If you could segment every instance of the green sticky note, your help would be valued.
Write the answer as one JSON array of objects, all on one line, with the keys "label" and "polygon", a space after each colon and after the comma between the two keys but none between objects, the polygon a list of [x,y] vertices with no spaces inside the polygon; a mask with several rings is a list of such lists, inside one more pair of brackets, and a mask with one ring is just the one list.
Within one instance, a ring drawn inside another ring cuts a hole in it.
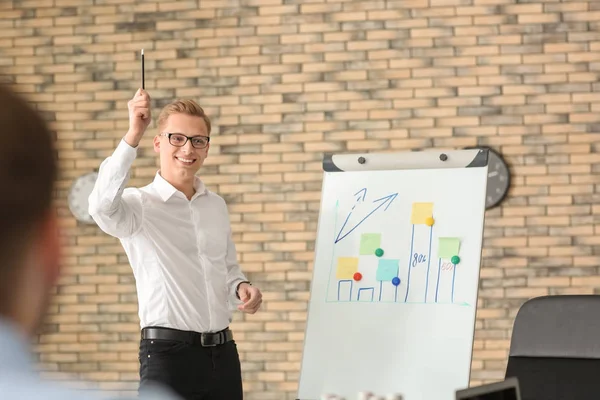
[{"label": "green sticky note", "polygon": [[381,239],[381,234],[367,233],[361,235],[360,251],[360,255],[374,255],[376,250],[380,247]]},{"label": "green sticky note", "polygon": [[450,259],[454,256],[459,254],[460,242],[460,238],[446,237],[440,237],[439,240],[438,253],[438,257],[444,259]]}]

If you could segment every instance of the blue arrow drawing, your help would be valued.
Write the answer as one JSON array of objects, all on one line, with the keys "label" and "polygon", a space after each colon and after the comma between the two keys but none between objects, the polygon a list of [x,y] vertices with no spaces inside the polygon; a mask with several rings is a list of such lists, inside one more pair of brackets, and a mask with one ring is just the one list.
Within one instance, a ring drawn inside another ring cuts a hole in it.
[{"label": "blue arrow drawing", "polygon": [[361,190],[354,194],[354,196],[358,196],[356,198],[356,202],[352,209],[352,210],[355,208],[356,204],[362,201],[364,201],[366,196],[367,190],[366,188],[361,189]]},{"label": "blue arrow drawing", "polygon": [[344,234],[345,235],[341,236],[357,204],[365,199],[367,189],[365,188],[354,194],[359,197],[357,197],[356,202],[352,208],[340,230],[335,241],[336,244],[347,236],[370,217],[373,214],[379,209],[385,206],[384,211],[387,210],[396,197],[397,197],[398,193],[394,193],[373,201],[373,203],[380,203],[361,220]]},{"label": "blue arrow drawing", "polygon": [[366,196],[367,189],[363,188],[353,195],[356,196],[356,201],[347,217],[344,222],[336,238],[335,243],[336,243],[340,240],[339,236],[343,230],[352,214],[353,211],[358,203],[364,201],[364,200]]}]

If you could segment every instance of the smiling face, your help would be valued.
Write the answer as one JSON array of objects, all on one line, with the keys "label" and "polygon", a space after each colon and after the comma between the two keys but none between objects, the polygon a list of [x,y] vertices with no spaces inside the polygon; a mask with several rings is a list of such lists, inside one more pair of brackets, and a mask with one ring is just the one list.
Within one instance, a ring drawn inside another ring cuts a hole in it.
[{"label": "smiling face", "polygon": [[[184,135],[190,137],[202,136],[209,137],[209,129],[204,119],[199,116],[182,113],[174,113],[167,116],[163,123],[159,122],[159,133],[154,139],[154,149],[160,156],[160,169],[161,176],[171,183],[184,181],[193,180],[195,173],[199,170],[207,156],[209,147],[208,142],[204,148],[196,148],[201,146],[207,141],[200,138],[193,139],[197,147],[192,146],[192,141],[174,134]],[[171,138],[167,137],[171,133]],[[180,145],[185,142],[183,146]]]}]

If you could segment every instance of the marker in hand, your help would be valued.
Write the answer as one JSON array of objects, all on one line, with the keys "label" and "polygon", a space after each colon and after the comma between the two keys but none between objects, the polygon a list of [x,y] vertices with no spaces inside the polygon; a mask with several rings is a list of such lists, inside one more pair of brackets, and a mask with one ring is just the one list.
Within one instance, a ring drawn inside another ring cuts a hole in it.
[{"label": "marker in hand", "polygon": [[145,77],[144,58],[144,49],[141,49],[141,88],[144,89],[145,89]]}]

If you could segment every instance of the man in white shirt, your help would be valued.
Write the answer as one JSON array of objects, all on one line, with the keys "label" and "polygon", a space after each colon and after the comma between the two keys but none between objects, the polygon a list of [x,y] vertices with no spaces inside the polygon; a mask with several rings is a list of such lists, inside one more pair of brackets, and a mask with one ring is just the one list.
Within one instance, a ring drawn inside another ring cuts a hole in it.
[{"label": "man in white shirt", "polygon": [[145,90],[139,89],[129,103],[129,129],[112,155],[101,164],[95,187],[89,198],[89,212],[101,229],[108,234],[119,238],[129,259],[136,280],[142,336],[140,346],[140,389],[150,382],[159,382],[169,386],[186,399],[216,399],[241,400],[243,395],[239,357],[232,333],[228,327],[231,320],[230,304],[238,304],[238,310],[255,314],[263,300],[260,291],[249,283],[239,267],[226,204],[220,196],[208,190],[196,174],[208,155],[211,123],[201,107],[192,100],[176,100],[163,109],[157,121],[158,132],[153,141],[154,150],[160,156],[160,168],[151,184],[141,188],[125,188],[138,145],[151,120],[150,97]]},{"label": "man in white shirt", "polygon": [[[41,379],[31,353],[31,340],[36,334],[49,305],[52,291],[60,275],[60,263],[61,259],[59,225],[52,198],[57,171],[53,136],[39,114],[24,100],[5,87],[0,85],[0,164],[0,185],[2,192],[0,199],[0,399],[55,400],[98,400],[109,395],[70,388],[66,385]],[[162,388],[156,386],[139,398],[146,400],[170,399]]]}]

